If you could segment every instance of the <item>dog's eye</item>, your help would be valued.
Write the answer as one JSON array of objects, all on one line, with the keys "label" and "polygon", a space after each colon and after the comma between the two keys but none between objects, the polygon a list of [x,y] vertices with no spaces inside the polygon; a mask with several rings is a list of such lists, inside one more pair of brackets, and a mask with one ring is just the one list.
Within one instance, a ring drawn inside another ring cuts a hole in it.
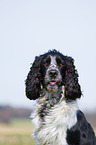
[{"label": "dog's eye", "polygon": [[60,63],[60,67],[61,66],[64,64]]},{"label": "dog's eye", "polygon": [[48,66],[48,63],[46,61],[45,65]]},{"label": "dog's eye", "polygon": [[63,64],[60,58],[58,57],[57,56],[56,61],[58,66],[62,66]]},{"label": "dog's eye", "polygon": [[49,65],[51,60],[49,56],[48,58],[44,60],[44,63],[47,67]]}]

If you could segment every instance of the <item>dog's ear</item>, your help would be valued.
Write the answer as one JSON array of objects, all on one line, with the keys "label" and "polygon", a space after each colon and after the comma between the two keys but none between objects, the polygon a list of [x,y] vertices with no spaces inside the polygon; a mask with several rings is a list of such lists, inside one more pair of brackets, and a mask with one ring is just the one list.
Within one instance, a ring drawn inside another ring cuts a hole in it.
[{"label": "dog's ear", "polygon": [[66,60],[66,64],[65,79],[65,97],[68,99],[75,100],[76,98],[80,98],[82,93],[81,94],[81,89],[79,84],[78,81],[78,74],[76,70],[75,71],[74,61],[71,57],[67,57]]},{"label": "dog's ear", "polygon": [[32,66],[33,67],[31,67],[26,80],[26,95],[30,100],[34,100],[38,98],[40,94],[39,95],[40,91],[40,82],[41,76],[40,69],[40,65],[42,58],[42,56],[38,57],[35,57],[35,60]]}]

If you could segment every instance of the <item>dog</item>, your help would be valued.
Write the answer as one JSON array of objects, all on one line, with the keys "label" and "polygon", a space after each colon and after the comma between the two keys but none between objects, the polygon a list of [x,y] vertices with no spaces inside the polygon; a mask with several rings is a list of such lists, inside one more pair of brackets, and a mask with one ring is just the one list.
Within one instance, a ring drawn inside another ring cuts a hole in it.
[{"label": "dog", "polygon": [[80,111],[78,106],[77,99],[81,97],[82,93],[81,88],[78,82],[78,73],[75,67],[74,63],[74,59],[71,57],[66,56],[56,50],[51,50],[46,53],[35,58],[35,60],[31,67],[26,80],[26,96],[31,100],[37,100],[31,117],[32,117],[32,124],[33,122],[35,128],[33,133],[33,137],[36,145],[96,145],[96,139],[95,134],[92,128],[85,118],[84,114]]}]

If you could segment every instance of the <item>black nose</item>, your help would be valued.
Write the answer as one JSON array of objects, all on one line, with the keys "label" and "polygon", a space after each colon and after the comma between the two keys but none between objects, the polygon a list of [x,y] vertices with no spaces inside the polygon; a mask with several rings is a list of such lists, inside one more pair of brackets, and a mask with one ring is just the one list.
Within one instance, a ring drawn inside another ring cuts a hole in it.
[{"label": "black nose", "polygon": [[56,70],[50,70],[49,72],[49,76],[52,78],[56,78],[57,74],[58,76],[58,71]]}]

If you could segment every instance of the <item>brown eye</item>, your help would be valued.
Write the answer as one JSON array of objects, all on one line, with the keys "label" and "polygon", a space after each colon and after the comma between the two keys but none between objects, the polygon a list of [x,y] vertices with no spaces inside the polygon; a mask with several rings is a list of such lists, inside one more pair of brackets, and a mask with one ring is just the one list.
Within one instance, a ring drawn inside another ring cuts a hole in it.
[{"label": "brown eye", "polygon": [[46,61],[45,65],[47,66],[48,64]]},{"label": "brown eye", "polygon": [[61,58],[57,57],[56,60],[58,66],[62,66],[63,64]]},{"label": "brown eye", "polygon": [[44,65],[48,66],[50,64],[51,60],[52,59],[48,56],[44,61]]},{"label": "brown eye", "polygon": [[60,63],[60,67],[61,66],[64,64]]}]

